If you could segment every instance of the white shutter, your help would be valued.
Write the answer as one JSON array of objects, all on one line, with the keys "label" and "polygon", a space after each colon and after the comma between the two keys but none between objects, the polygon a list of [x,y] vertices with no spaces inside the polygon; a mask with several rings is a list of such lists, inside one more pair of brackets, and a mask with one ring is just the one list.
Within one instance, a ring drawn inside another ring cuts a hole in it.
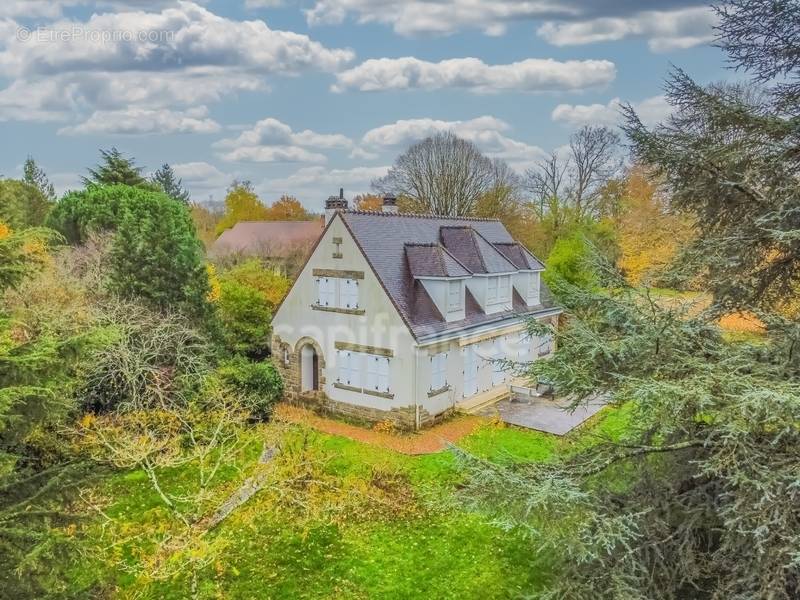
[{"label": "white shutter", "polygon": [[460,310],[462,305],[461,298],[461,290],[462,282],[460,281],[451,281],[448,285],[448,311],[452,312]]},{"label": "white shutter", "polygon": [[336,283],[334,279],[325,277],[317,278],[317,290],[318,304],[321,306],[325,306],[334,307],[336,304]]},{"label": "white shutter", "polygon": [[337,350],[336,354],[337,356],[337,382],[342,383],[346,383],[348,378],[347,376],[348,362],[348,357],[346,351]]},{"label": "white shutter", "polygon": [[371,355],[366,356],[367,368],[366,367],[367,376],[367,382],[365,387],[368,389],[377,391],[381,388],[379,386],[380,372],[379,361],[380,357]]},{"label": "white shutter", "polygon": [[497,301],[498,293],[498,277],[488,277],[487,303],[494,303]]},{"label": "white shutter", "polygon": [[359,296],[359,286],[357,281],[352,279],[344,279],[340,281],[341,289],[341,308],[354,309],[358,308]]},{"label": "white shutter", "polygon": [[447,353],[440,353],[431,357],[431,390],[438,390],[443,388],[447,385],[446,374]]},{"label": "white shutter", "polygon": [[378,386],[379,391],[388,393],[390,389],[389,364],[389,358],[378,358],[379,373]]},{"label": "white shutter", "polygon": [[476,352],[473,346],[467,346],[462,351],[464,368],[463,393],[463,397],[468,397],[478,393],[477,384],[478,364]]},{"label": "white shutter", "polygon": [[494,340],[492,350],[492,387],[497,386],[504,382],[505,376],[502,363],[496,361],[502,358],[500,338]]},{"label": "white shutter", "polygon": [[510,276],[501,276],[500,279],[500,284],[499,299],[502,301],[508,301],[510,298]]}]

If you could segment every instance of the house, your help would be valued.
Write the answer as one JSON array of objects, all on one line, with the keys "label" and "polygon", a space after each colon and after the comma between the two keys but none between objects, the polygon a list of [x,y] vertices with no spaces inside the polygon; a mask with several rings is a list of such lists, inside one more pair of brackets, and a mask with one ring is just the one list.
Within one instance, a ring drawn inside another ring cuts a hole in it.
[{"label": "house", "polygon": [[555,323],[560,312],[541,281],[542,263],[513,238],[498,220],[398,214],[394,198],[385,198],[382,212],[349,211],[345,198],[331,196],[326,205],[326,228],[273,320],[272,357],[284,377],[287,400],[372,422],[390,420],[404,428],[419,429],[456,408],[468,409],[507,395],[512,376],[497,359],[528,361],[552,352],[551,339],[530,337],[525,326],[529,318]]},{"label": "house", "polygon": [[213,244],[209,251],[210,256],[217,259],[224,258],[257,256],[271,263],[280,270],[292,270],[292,263],[301,261],[321,235],[325,224],[322,218],[311,221],[244,221],[236,223],[232,228],[225,230]]}]

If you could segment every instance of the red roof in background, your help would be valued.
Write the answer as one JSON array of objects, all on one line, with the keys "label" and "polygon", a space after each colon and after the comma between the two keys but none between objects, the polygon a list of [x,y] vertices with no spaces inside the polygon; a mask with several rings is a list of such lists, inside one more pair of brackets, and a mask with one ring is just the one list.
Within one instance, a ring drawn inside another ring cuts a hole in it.
[{"label": "red roof in background", "polygon": [[242,254],[259,254],[265,256],[279,258],[286,257],[298,249],[312,244],[320,237],[324,228],[324,219],[320,218],[313,221],[243,221],[224,231],[212,246],[210,251],[211,255]]}]

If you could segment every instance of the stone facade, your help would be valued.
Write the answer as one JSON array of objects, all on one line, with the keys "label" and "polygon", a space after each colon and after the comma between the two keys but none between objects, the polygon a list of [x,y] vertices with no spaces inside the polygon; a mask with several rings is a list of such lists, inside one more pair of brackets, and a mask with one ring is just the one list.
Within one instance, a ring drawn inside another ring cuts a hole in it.
[{"label": "stone facade", "polygon": [[[332,400],[324,391],[325,381],[324,373],[325,361],[319,346],[312,338],[301,338],[293,348],[278,336],[274,334],[272,342],[272,354],[274,363],[283,378],[284,386],[284,400],[291,404],[295,404],[322,414],[337,416],[359,424],[373,424],[390,420],[396,428],[403,430],[414,430],[416,426],[415,406],[395,407],[385,410]],[[301,390],[301,350],[306,345],[314,346],[318,359],[318,378],[320,390]],[[420,406],[419,422],[421,428],[441,421],[446,415],[432,415]]]}]

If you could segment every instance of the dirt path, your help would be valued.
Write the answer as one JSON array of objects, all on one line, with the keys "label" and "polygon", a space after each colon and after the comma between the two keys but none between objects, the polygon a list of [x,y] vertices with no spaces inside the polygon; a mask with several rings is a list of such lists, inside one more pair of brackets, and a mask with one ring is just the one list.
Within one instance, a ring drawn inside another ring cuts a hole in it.
[{"label": "dirt path", "polygon": [[417,433],[407,434],[395,434],[380,432],[320,416],[309,410],[281,403],[275,409],[275,417],[285,421],[309,426],[321,432],[345,437],[409,455],[418,455],[435,453],[444,449],[448,443],[454,443],[474,432],[486,419],[476,416],[465,415],[455,417],[443,423]]}]

